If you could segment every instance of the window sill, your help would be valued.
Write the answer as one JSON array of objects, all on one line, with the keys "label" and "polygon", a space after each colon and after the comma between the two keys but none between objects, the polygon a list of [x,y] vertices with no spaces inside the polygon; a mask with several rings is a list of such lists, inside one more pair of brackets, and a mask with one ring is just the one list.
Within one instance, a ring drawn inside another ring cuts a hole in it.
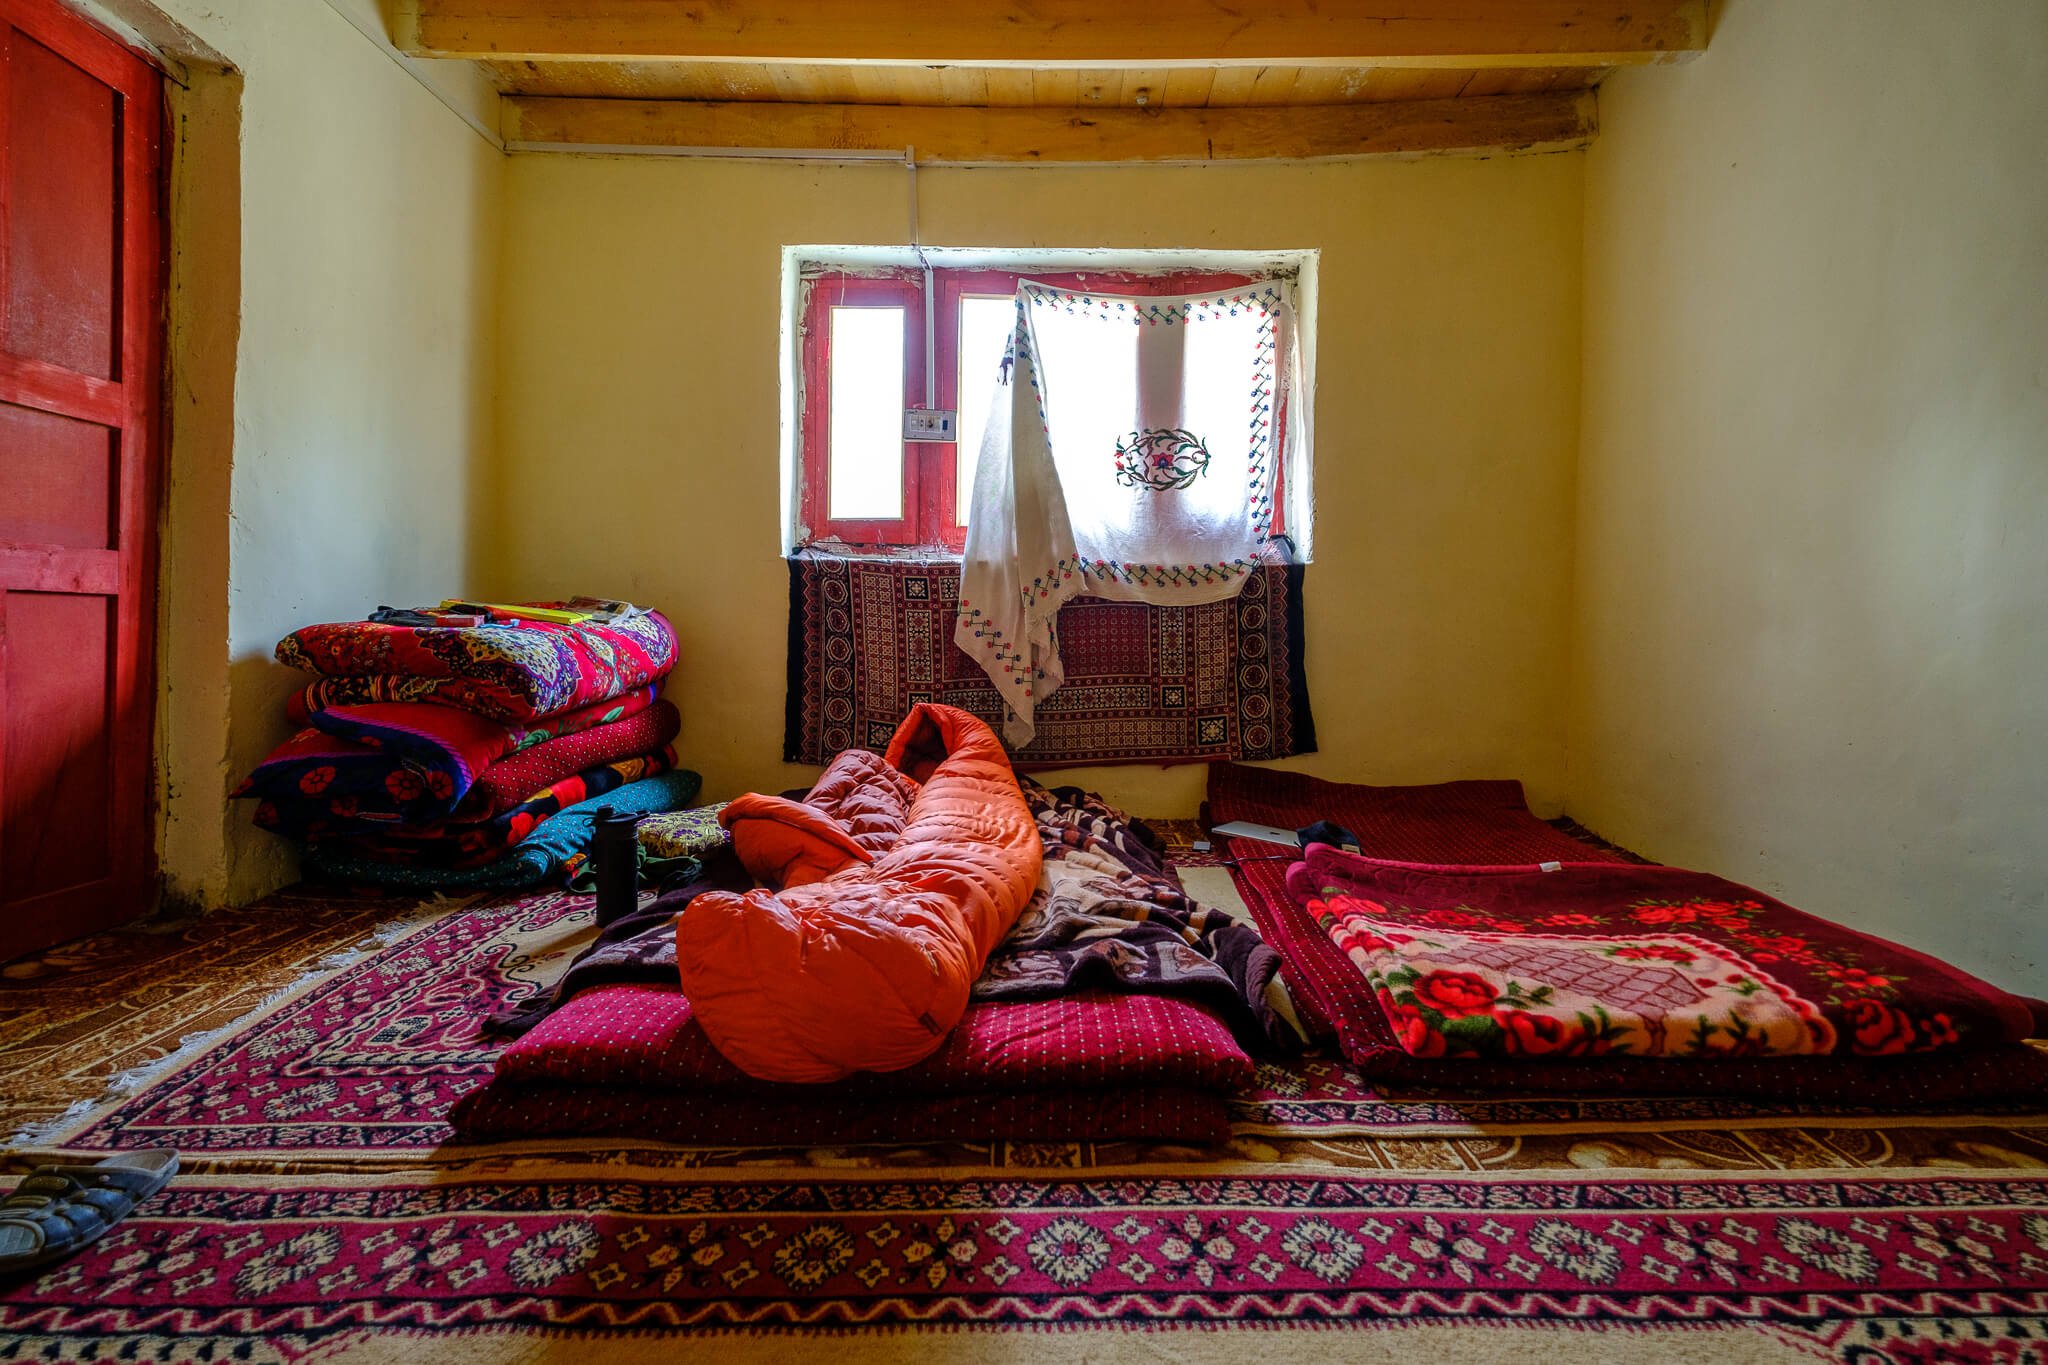
[{"label": "window sill", "polygon": [[962,553],[945,546],[875,546],[851,545],[835,541],[816,541],[793,548],[787,557],[863,561],[960,564],[963,559]]},{"label": "window sill", "polygon": [[[863,562],[896,562],[950,564],[958,565],[964,562],[963,552],[943,546],[863,546],[834,541],[815,541],[786,551],[785,559],[811,558]],[[1282,548],[1285,554],[1274,562],[1301,565],[1312,564],[1312,557],[1301,557],[1290,537],[1282,535],[1269,538],[1265,544]]]}]

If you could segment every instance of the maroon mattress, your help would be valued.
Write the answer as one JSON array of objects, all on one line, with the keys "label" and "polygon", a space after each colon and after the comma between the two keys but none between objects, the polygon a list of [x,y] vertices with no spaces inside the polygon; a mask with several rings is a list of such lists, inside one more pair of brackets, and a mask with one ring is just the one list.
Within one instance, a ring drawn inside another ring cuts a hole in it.
[{"label": "maroon mattress", "polygon": [[826,1086],[777,1083],[750,1078],[716,1051],[678,988],[616,984],[585,991],[505,1050],[492,1083],[459,1104],[450,1119],[460,1134],[476,1138],[592,1133],[705,1143],[1157,1138],[1211,1141],[1228,1134],[1223,1096],[1250,1083],[1254,1068],[1225,1025],[1200,1006],[1166,997],[1094,991],[1048,1001],[973,1004],[936,1054],[901,1072],[861,1074]]},{"label": "maroon mattress", "polygon": [[1252,1080],[1253,1064],[1224,1025],[1205,1009],[1179,999],[1098,990],[1042,1001],[971,1004],[938,1052],[910,1067],[889,1073],[862,1073],[825,1086],[762,1081],[746,1074],[716,1051],[679,988],[647,985],[613,985],[582,992],[506,1049],[498,1062],[498,1077],[523,1083],[562,1083],[734,1093],[779,1098],[833,1096],[923,1098],[996,1091],[1052,1091],[1134,1086],[1235,1090]]},{"label": "maroon mattress", "polygon": [[[2048,1052],[2023,1044],[1994,1045],[1932,1054],[1886,1057],[1822,1056],[1731,1059],[1695,1064],[1644,1058],[1491,1061],[1416,1057],[1402,1047],[1363,973],[1287,891],[1287,872],[1299,853],[1256,841],[1232,838],[1233,878],[1266,939],[1284,958],[1283,972],[1306,1024],[1335,1040],[1341,1053],[1369,1079],[1452,1091],[1742,1096],[1801,1103],[1909,1108],[2039,1097],[2048,1087]],[[1613,864],[1627,860],[1571,838],[1530,815],[1515,782],[1459,782],[1419,788],[1374,788],[1337,784],[1280,772],[1221,765],[1212,770],[1209,800],[1211,821],[1249,820],[1290,828],[1326,819],[1357,833],[1367,856],[1407,862],[1499,867],[1543,862]]]},{"label": "maroon mattress", "polygon": [[[1364,853],[1375,858],[1423,863],[1475,865],[1535,864],[1545,861],[1628,862],[1621,854],[1577,840],[1530,814],[1519,782],[1511,780],[1469,780],[1422,786],[1384,787],[1330,782],[1296,773],[1220,763],[1210,768],[1207,802],[1211,823],[1246,821],[1295,830],[1319,820],[1331,821],[1359,836]],[[1233,853],[1283,858],[1282,869],[1294,856],[1292,850],[1261,842],[1233,840]]]}]

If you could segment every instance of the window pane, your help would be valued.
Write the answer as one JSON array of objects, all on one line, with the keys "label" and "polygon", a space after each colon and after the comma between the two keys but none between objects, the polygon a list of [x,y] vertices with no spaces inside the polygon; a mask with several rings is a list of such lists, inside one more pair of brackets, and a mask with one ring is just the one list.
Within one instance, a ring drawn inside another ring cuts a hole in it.
[{"label": "window pane", "polygon": [[[1240,494],[1234,476],[1246,467],[1256,437],[1263,441],[1271,428],[1257,424],[1269,419],[1272,388],[1270,366],[1261,359],[1271,354],[1261,348],[1274,323],[1247,310],[1234,317],[1217,317],[1188,324],[1184,329],[1183,408],[1187,427],[1203,438],[1215,468],[1233,476],[1198,480],[1182,496],[1203,517],[1227,517]],[[1269,487],[1272,473],[1269,451],[1265,451]]]},{"label": "window pane", "polygon": [[1014,327],[1016,303],[1012,296],[965,296],[961,297],[958,336],[957,424],[958,428],[955,524],[963,527],[967,521],[975,472],[989,412],[998,386],[1002,355]]},{"label": "window pane", "polygon": [[[1129,322],[1112,322],[1097,315],[1033,303],[1032,324],[1039,342],[1048,429],[1055,463],[1070,486],[1083,486],[1112,461],[1116,442],[1136,426],[1138,414],[1138,329]],[[1076,518],[1097,517],[1121,522],[1124,509],[1105,505],[1078,509],[1070,504],[1069,513]]]},{"label": "window pane", "polygon": [[835,519],[898,519],[902,517],[903,467],[902,417],[905,381],[905,311],[900,307],[833,307],[830,320],[829,518]]}]

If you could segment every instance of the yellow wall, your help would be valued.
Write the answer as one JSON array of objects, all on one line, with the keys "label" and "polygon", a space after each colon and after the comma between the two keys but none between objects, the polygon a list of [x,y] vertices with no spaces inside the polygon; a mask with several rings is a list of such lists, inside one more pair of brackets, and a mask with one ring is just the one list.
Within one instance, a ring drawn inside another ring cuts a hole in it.
[{"label": "yellow wall", "polygon": [[1914,0],[1729,0],[1704,58],[1682,67],[1623,73],[1602,86],[1602,129],[1587,168],[1584,406],[1569,787],[1572,813],[1609,836],[1679,862],[1754,881],[1820,913],[1933,950],[2018,988],[2048,989],[2048,367],[2048,6],[2029,0],[1930,5]]},{"label": "yellow wall", "polygon": [[237,79],[194,66],[191,92],[173,92],[175,122],[171,342],[175,370],[162,593],[160,746],[167,775],[162,861],[168,895],[180,902],[239,903],[291,878],[285,844],[250,828],[245,804],[224,802],[225,791],[286,733],[281,704],[298,678],[269,660],[276,639],[305,622],[358,616],[375,603],[433,599],[468,582],[491,430],[502,155],[328,6],[313,0],[164,0],[160,7],[241,71]]},{"label": "yellow wall", "polygon": [[[1582,157],[1570,155],[1213,168],[934,170],[920,173],[925,243],[969,247],[1321,248],[1316,561],[1308,576],[1308,670],[1323,752],[1291,765],[1362,781],[1431,781],[1460,776],[1521,776],[1539,807],[1555,810],[1561,796],[1573,464],[1577,425]],[[811,771],[781,765],[787,590],[780,554],[777,414],[781,250],[785,244],[901,244],[909,236],[903,168],[529,155],[508,162],[502,272],[497,501],[487,525],[490,592],[517,595],[588,591],[657,604],[676,619],[684,658],[670,689],[685,715],[680,749],[714,796],[800,785]],[[1193,814],[1204,769],[1089,769],[1085,779],[1129,807],[1153,815]]]}]

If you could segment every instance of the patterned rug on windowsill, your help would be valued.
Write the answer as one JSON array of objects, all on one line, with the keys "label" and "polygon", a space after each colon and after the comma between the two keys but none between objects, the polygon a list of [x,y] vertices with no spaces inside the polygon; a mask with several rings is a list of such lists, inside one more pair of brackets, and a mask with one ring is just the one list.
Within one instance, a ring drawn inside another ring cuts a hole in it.
[{"label": "patterned rug on windowsill", "polygon": [[[587,899],[554,893],[470,904],[347,900],[300,892],[246,911],[92,939],[0,973],[0,1082],[17,1170],[49,1155],[174,1145],[190,1172],[93,1250],[37,1277],[0,1285],[0,1359],[380,1358],[425,1348],[437,1359],[528,1360],[553,1335],[575,1334],[579,1359],[645,1359],[664,1350],[649,1329],[749,1329],[692,1344],[736,1359],[777,1353],[768,1329],[947,1328],[916,1349],[987,1359],[990,1330],[1354,1324],[1354,1336],[1304,1338],[1304,1347],[1354,1358],[1425,1349],[1453,1362],[1551,1348],[1526,1330],[1602,1332],[1601,1359],[2033,1359],[2048,1356],[2048,1113],[1902,1117],[1661,1100],[1481,1100],[1377,1094],[1329,1058],[1262,1067],[1226,1148],[1082,1142],[847,1149],[686,1149],[627,1142],[455,1146],[440,1115],[488,1075],[497,1047],[476,1036],[479,1016],[550,981],[590,936]],[[1169,1348],[1185,1357],[1221,1349],[1201,1333]]]}]

